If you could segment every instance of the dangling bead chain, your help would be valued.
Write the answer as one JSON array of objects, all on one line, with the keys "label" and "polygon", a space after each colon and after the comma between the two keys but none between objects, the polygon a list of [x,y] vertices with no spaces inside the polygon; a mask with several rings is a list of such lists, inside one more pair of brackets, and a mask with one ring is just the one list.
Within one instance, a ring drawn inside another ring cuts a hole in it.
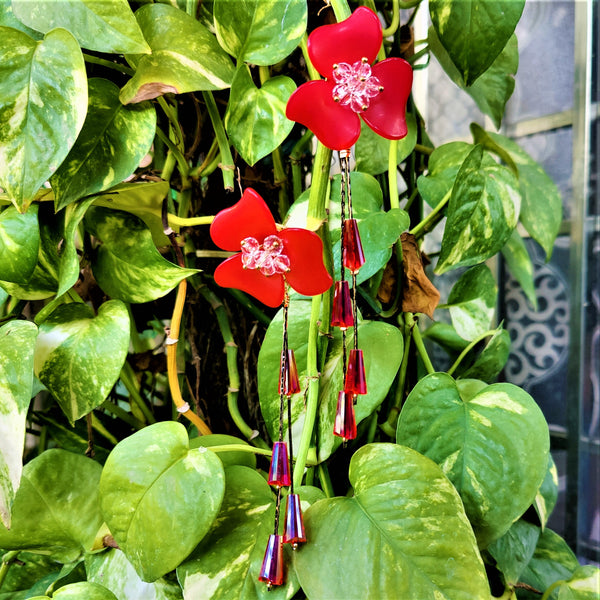
[{"label": "dangling bead chain", "polygon": [[[340,234],[340,278],[343,283],[345,280],[344,252],[344,230],[346,206],[346,194],[349,193],[350,187],[348,179],[350,175],[349,172],[349,162],[350,150],[341,150],[339,154],[341,173],[340,208],[340,223],[341,227]],[[347,361],[346,342],[346,328],[342,328],[342,354],[343,376],[345,381],[346,375],[346,365]],[[354,320],[354,328],[356,332],[356,320]]]}]

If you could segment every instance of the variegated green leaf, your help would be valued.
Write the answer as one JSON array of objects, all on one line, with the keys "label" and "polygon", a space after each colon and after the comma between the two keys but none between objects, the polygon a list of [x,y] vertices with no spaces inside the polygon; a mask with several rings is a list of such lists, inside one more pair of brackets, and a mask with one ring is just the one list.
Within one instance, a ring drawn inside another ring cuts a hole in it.
[{"label": "variegated green leaf", "polygon": [[476,380],[456,380],[444,373],[433,373],[421,379],[409,394],[398,420],[397,441],[417,450],[438,463],[460,494],[480,546],[484,547],[505,533],[532,503],[546,473],[549,449],[549,433],[543,414],[531,396],[516,386],[506,383],[487,385]]},{"label": "variegated green leaf", "polygon": [[507,267],[511,274],[518,283],[522,290],[533,307],[537,311],[538,304],[533,275],[533,265],[526,246],[523,239],[516,229],[515,229],[501,251]]},{"label": "variegated green leaf", "polygon": [[190,449],[186,429],[178,422],[161,422],[145,428],[120,442],[110,454],[105,464],[100,484],[102,512],[113,536],[142,579],[147,582],[154,581],[175,568],[187,557],[209,530],[220,508],[225,488],[225,478],[222,465],[215,453],[204,448]]},{"label": "variegated green leaf", "polygon": [[135,16],[144,35],[152,50],[152,54],[140,57],[136,65],[135,76],[121,89],[120,98],[125,105],[157,97],[165,93],[181,93],[200,90],[212,90],[229,88],[234,74],[234,68],[228,55],[222,50],[213,34],[195,19],[184,12],[168,5],[156,3],[143,6],[137,11]]},{"label": "variegated green leaf", "polygon": [[476,379],[491,383],[495,380],[507,362],[511,345],[510,334],[500,326],[494,333],[471,365],[463,371],[457,371],[461,379]]},{"label": "variegated green leaf", "polygon": [[15,207],[10,206],[0,213],[0,280],[15,282],[25,281],[31,277],[37,263],[40,240],[40,236],[38,220],[38,206],[33,206],[24,214],[19,213]]},{"label": "variegated green leaf", "polygon": [[295,49],[306,30],[307,18],[307,4],[305,0],[246,0],[239,2],[232,2],[228,0],[214,0],[214,22],[218,40],[222,47],[239,61],[266,66],[274,64],[282,60]]},{"label": "variegated green leaf", "polygon": [[312,505],[304,515],[308,543],[297,551],[295,565],[301,586],[308,598],[379,600],[384,598],[411,599],[435,598],[440,600],[461,599],[479,600],[490,597],[485,571],[474,536],[457,492],[438,466],[413,450],[392,444],[369,444],[357,451],[350,462],[349,477],[354,490],[353,497],[328,498]]},{"label": "variegated green leaf", "polygon": [[0,26],[9,27],[22,31],[34,39],[39,40],[43,38],[43,35],[23,24],[14,14],[12,6],[12,0],[0,0]]},{"label": "variegated green leaf", "polygon": [[128,310],[119,300],[111,300],[101,306],[96,317],[87,305],[80,303],[65,304],[58,306],[40,326],[35,352],[34,365],[36,375],[56,399],[71,423],[90,412],[104,401],[118,377],[128,351],[130,327]]},{"label": "variegated green leaf", "polygon": [[550,516],[556,505],[558,498],[558,473],[556,465],[550,453],[548,464],[548,469],[545,477],[538,491],[533,505],[540,521],[541,529],[544,530]]},{"label": "variegated green leaf", "polygon": [[[63,600],[80,600],[84,598],[87,600],[119,600],[112,592],[102,585],[95,583],[84,581],[65,585],[52,594],[52,599]],[[46,596],[40,596],[35,598],[51,600]]]},{"label": "variegated green leaf", "polygon": [[107,189],[129,177],[135,170],[152,145],[156,131],[156,112],[150,103],[143,103],[128,107],[122,105],[119,99],[119,89],[115,84],[105,79],[94,78],[89,80],[89,105],[86,119],[78,139],[68,155],[50,181],[55,194],[55,205],[57,210],[78,199]]},{"label": "variegated green leaf", "polygon": [[9,529],[11,522],[11,507],[21,478],[22,466],[22,459],[25,437],[25,421],[33,387],[33,351],[37,334],[37,329],[34,324],[26,321],[10,321],[0,328],[0,521]]},{"label": "variegated green leaf", "polygon": [[20,211],[25,211],[36,193],[45,181],[54,173],[70,150],[83,124],[87,108],[87,82],[84,62],[78,43],[68,31],[61,29],[50,31],[42,42],[37,42],[26,34],[15,29],[0,27],[0,184]]},{"label": "variegated green leaf", "polygon": [[45,33],[53,29],[62,27],[70,31],[82,47],[101,52],[122,54],[126,53],[133,54],[148,53],[150,50],[136,22],[127,0],[66,0],[43,2],[33,2],[29,0],[12,0],[14,14],[24,23],[35,30]]},{"label": "variegated green leaf", "polygon": [[296,88],[294,82],[288,77],[278,76],[268,80],[259,88],[255,86],[247,66],[243,64],[237,71],[232,83],[229,103],[225,123],[227,131],[233,144],[247,163],[252,165],[278,147],[293,128],[293,122],[287,119],[285,112],[287,100]]},{"label": "variegated green leaf", "polygon": [[86,228],[102,242],[92,260],[93,273],[101,288],[111,297],[134,303],[148,302],[163,296],[171,290],[183,279],[196,273],[196,269],[185,269],[171,263],[162,257],[153,244],[151,233],[140,219],[129,213],[97,207],[93,207],[88,210],[85,220]]},{"label": "variegated green leaf", "polygon": [[121,600],[182,600],[181,587],[162,578],[151,583],[143,582],[123,552],[118,549],[110,549],[98,554],[87,554],[85,560],[87,577],[89,581],[101,584],[110,590]]},{"label": "variegated green leaf", "polygon": [[[223,505],[211,530],[188,559],[176,571],[182,587],[185,600],[280,600],[290,599],[298,590],[299,586],[293,570],[289,567],[285,585],[275,587],[269,592],[264,583],[257,581],[268,539],[273,530],[273,522],[275,510],[275,498],[264,478],[254,470],[244,466],[233,466],[226,469],[226,487]],[[290,547],[284,548],[287,564],[291,563],[292,553]],[[308,508],[308,503],[303,503],[303,509]]]},{"label": "variegated green leaf", "polygon": [[98,485],[102,468],[98,463],[84,456],[57,449],[49,449],[25,465],[13,506],[11,530],[6,530],[0,523],[0,547],[7,550],[27,550],[51,553],[56,561],[71,562],[79,558],[82,553],[91,551],[96,535],[102,524],[99,502]]}]

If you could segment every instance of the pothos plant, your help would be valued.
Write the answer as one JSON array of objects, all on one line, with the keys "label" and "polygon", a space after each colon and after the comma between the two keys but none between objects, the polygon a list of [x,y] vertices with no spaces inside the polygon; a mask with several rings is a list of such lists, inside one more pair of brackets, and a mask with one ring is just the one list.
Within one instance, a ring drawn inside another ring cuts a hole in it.
[{"label": "pothos plant", "polygon": [[[557,474],[549,453],[549,429],[530,395],[510,383],[496,383],[509,353],[510,335],[493,321],[498,288],[486,261],[499,253],[533,305],[536,301],[532,269],[521,227],[550,255],[562,215],[558,191],[540,166],[510,139],[473,123],[473,140],[433,146],[410,92],[411,73],[433,54],[450,77],[499,128],[519,59],[514,31],[525,1],[429,0],[432,26],[426,40],[413,40],[411,25],[421,0],[373,2],[283,0],[45,1],[0,0],[0,549],[0,598],[173,599],[295,598],[324,599],[593,598],[597,569],[580,566],[566,543],[546,526],[557,497]],[[425,275],[423,247],[433,231],[441,236],[441,247],[425,246],[435,267]],[[442,305],[434,277],[458,273]],[[280,512],[294,492],[293,523]],[[341,173],[332,175],[332,150],[339,151]]]}]

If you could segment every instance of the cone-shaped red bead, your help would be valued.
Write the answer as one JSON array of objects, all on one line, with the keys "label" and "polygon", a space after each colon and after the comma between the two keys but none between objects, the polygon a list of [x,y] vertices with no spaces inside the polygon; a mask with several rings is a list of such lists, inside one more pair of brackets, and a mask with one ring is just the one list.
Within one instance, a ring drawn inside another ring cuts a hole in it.
[{"label": "cone-shaped red bead", "polygon": [[290,396],[296,393],[300,392],[300,387],[298,373],[293,349],[287,349],[287,359],[284,366],[283,390],[281,386],[281,377],[279,384],[279,393],[282,393],[287,396]]},{"label": "cone-shaped red bead", "polygon": [[349,355],[344,388],[345,393],[362,395],[367,393],[367,388],[365,371],[363,353],[361,349],[351,349]]},{"label": "cone-shaped red bead", "polygon": [[338,327],[345,329],[354,325],[354,321],[350,295],[349,286],[347,281],[335,281],[334,294],[331,321],[331,326]]},{"label": "cone-shaped red bead", "polygon": [[336,436],[344,438],[344,440],[348,440],[356,438],[357,433],[354,409],[353,394],[341,391],[338,396],[338,400],[333,432]]},{"label": "cone-shaped red bead", "polygon": [[283,547],[282,536],[271,534],[269,538],[262,565],[259,577],[259,581],[265,582],[268,586],[277,585],[282,585],[284,577],[283,560]]},{"label": "cone-shaped red bead", "polygon": [[298,494],[289,494],[286,499],[286,512],[283,542],[293,544],[294,546],[300,542],[305,542],[306,539],[299,496]]},{"label": "cone-shaped red bead", "polygon": [[365,258],[360,238],[358,226],[356,219],[348,219],[344,221],[343,238],[343,263],[345,267],[355,274],[359,271],[360,267],[365,263]]},{"label": "cone-shaped red bead", "polygon": [[269,485],[280,486],[289,486],[290,482],[289,463],[287,446],[285,442],[275,442],[273,448],[268,481]]}]

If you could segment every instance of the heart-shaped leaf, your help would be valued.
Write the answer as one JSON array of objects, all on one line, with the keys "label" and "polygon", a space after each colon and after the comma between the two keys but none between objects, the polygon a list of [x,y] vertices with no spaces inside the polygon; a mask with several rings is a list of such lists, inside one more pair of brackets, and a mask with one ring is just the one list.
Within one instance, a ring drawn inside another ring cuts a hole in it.
[{"label": "heart-shaped leaf", "polygon": [[23,214],[19,213],[13,205],[8,207],[0,213],[0,280],[17,283],[28,280],[33,273],[37,262],[40,243],[40,236],[38,220],[38,208],[36,204]]},{"label": "heart-shaped leaf", "polygon": [[85,227],[102,242],[92,259],[92,267],[95,278],[102,289],[110,296],[128,302],[140,303],[154,300],[163,296],[173,289],[181,280],[194,274],[197,270],[182,268],[164,259],[153,244],[152,235],[143,222],[132,214],[93,206],[86,214]]},{"label": "heart-shaped leaf", "polygon": [[119,99],[119,88],[108,80],[93,77],[89,82],[89,103],[87,116],[80,134],[69,154],[50,181],[55,194],[55,205],[58,210],[78,199],[107,189],[129,177],[135,170],[152,145],[156,131],[156,112],[150,103],[137,104],[132,107],[123,106]]},{"label": "heart-shaped leaf", "polygon": [[135,76],[121,89],[120,98],[123,104],[134,103],[154,98],[169,92],[178,94],[193,91],[223,89],[229,87],[234,74],[234,68],[228,55],[222,50],[213,34],[199,22],[185,12],[167,4],[158,3],[142,6],[134,15],[152,51],[150,55],[141,56],[137,62]]},{"label": "heart-shaped leaf", "polygon": [[232,83],[229,103],[225,123],[227,131],[233,144],[247,163],[253,165],[280,145],[293,128],[293,122],[287,119],[285,112],[286,103],[296,86],[289,77],[278,76],[268,80],[257,89],[247,67],[243,64],[237,71]]},{"label": "heart-shaped leaf", "polygon": [[557,589],[558,595],[558,600],[597,600],[600,594],[600,571],[597,567],[590,565],[585,565],[577,568],[568,580],[561,582]]},{"label": "heart-shaped leaf", "polygon": [[0,521],[9,529],[11,522],[11,507],[20,482],[22,470],[22,459],[25,437],[26,416],[32,394],[33,378],[33,351],[38,330],[32,322],[12,320],[0,327]]},{"label": "heart-shaped leaf", "polygon": [[[269,592],[266,586],[258,580],[268,538],[273,531],[275,508],[274,496],[264,478],[254,470],[241,466],[234,466],[226,468],[226,493],[220,513],[211,530],[188,559],[177,570],[177,575],[183,589],[184,598],[199,600],[268,600],[272,598],[279,600],[290,599],[298,590],[299,586],[294,573],[289,568],[284,585],[275,587]],[[284,548],[288,565],[292,554],[289,548]],[[309,506],[304,502],[304,510]]]},{"label": "heart-shaped leaf", "polygon": [[161,422],[145,428],[120,442],[113,450],[106,461],[100,483],[102,513],[113,536],[142,579],[148,582],[154,581],[175,568],[186,558],[209,530],[219,510],[225,489],[225,479],[222,465],[216,454],[204,448],[190,449],[186,431],[182,424],[174,422]]},{"label": "heart-shaped leaf", "polygon": [[14,13],[23,23],[37,31],[46,33],[55,28],[63,28],[70,31],[82,47],[99,52],[121,54],[137,54],[151,52],[136,22],[127,0],[102,0],[102,2],[91,2],[87,0],[64,0],[57,2],[33,3],[27,0],[13,0],[12,4]]},{"label": "heart-shaped leaf", "polygon": [[117,549],[111,549],[98,554],[88,554],[85,558],[86,573],[89,581],[99,583],[108,589],[120,599],[133,600],[182,600],[181,587],[162,578],[151,583],[143,582],[123,552]]},{"label": "heart-shaped leaf", "polygon": [[[505,533],[532,503],[546,473],[549,449],[549,436],[547,424],[541,411],[530,395],[513,384],[501,383],[488,386],[475,380],[455,381],[446,373],[435,373],[422,378],[413,389],[405,403],[398,422],[397,441],[421,452],[439,464],[459,492],[481,548],[485,546]],[[490,455],[490,447],[495,449]]]},{"label": "heart-shaped leaf", "polygon": [[[210,435],[203,435],[190,439],[190,448],[196,448],[201,447],[210,448],[214,446],[225,446],[238,445],[247,446],[250,450],[250,445],[245,441],[239,438],[229,435],[223,434],[212,434]],[[231,451],[228,450],[217,453],[224,467],[236,465],[246,466],[253,469],[256,469],[256,457],[254,453],[235,450]]]},{"label": "heart-shaped leaf", "polygon": [[[83,124],[87,108],[87,82],[84,61],[78,43],[68,31],[61,29],[50,31],[42,42],[37,42],[24,33],[15,29],[0,27],[0,62],[3,66],[3,76],[0,82],[0,122],[5,124],[0,130],[0,185],[7,193],[19,211],[24,212],[41,186],[57,169],[72,147]],[[45,10],[45,6],[39,5],[40,10]]]},{"label": "heart-shaped leaf", "polygon": [[129,315],[124,303],[112,299],[101,306],[96,317],[86,304],[72,303],[58,306],[40,326],[35,350],[34,365],[36,375],[56,399],[71,423],[90,412],[104,401],[118,377],[126,357],[129,344]]},{"label": "heart-shaped leaf", "polygon": [[487,70],[509,41],[522,14],[525,0],[511,0],[499,2],[486,2],[484,6],[477,0],[462,0],[458,3],[451,0],[431,0],[429,6],[432,22],[442,44],[467,85],[471,86],[479,76]]},{"label": "heart-shaped leaf", "polygon": [[[109,590],[105,587],[99,584],[85,581],[67,585],[59,589],[52,594],[52,599],[65,600],[81,600],[83,597],[86,600],[118,600],[116,596]],[[33,600],[37,599],[42,600],[50,600],[49,596],[37,596],[31,599]]]},{"label": "heart-shaped leaf", "polygon": [[354,497],[323,499],[309,508],[304,518],[309,542],[298,550],[295,559],[296,572],[307,597],[324,599],[359,598],[366,600],[380,600],[384,598],[461,598],[477,600],[489,597],[489,588],[475,539],[456,491],[437,465],[411,449],[391,444],[369,444],[357,451],[352,458],[349,471],[350,481],[354,488]]},{"label": "heart-shaped leaf", "polygon": [[306,30],[307,18],[307,3],[303,0],[247,0],[243,2],[232,2],[228,0],[215,0],[213,9],[215,30],[221,47],[237,59],[238,63],[244,62],[266,66],[274,64],[284,59],[295,49]]},{"label": "heart-shaped leaf", "polygon": [[482,147],[477,144],[469,154],[460,168],[455,181],[447,211],[448,217],[444,232],[439,260],[435,272],[440,274],[460,266],[469,266],[480,263],[500,251],[510,236],[518,221],[521,198],[517,180],[510,170],[502,165],[486,163]]},{"label": "heart-shaped leaf", "polygon": [[467,270],[454,285],[449,295],[447,304],[443,308],[449,308],[453,326],[458,334],[466,340],[472,340],[489,330],[496,307],[498,289],[493,275],[488,266],[482,264]]},{"label": "heart-shaped leaf", "polygon": [[461,379],[477,379],[490,383],[494,381],[506,364],[510,351],[511,344],[510,335],[507,330],[499,327],[489,340],[481,352],[467,369],[459,371]]},{"label": "heart-shaped leaf", "polygon": [[14,14],[12,6],[12,0],[0,0],[0,26],[3,26],[17,29],[25,33],[34,39],[39,40],[43,39],[43,35],[23,24]]},{"label": "heart-shaped leaf", "polygon": [[7,550],[27,550],[49,552],[60,562],[70,562],[78,558],[83,551],[91,551],[95,537],[102,524],[102,518],[99,507],[98,484],[102,468],[98,463],[84,456],[57,449],[49,449],[25,465],[13,506],[11,530],[6,530],[0,523],[0,547]]}]

